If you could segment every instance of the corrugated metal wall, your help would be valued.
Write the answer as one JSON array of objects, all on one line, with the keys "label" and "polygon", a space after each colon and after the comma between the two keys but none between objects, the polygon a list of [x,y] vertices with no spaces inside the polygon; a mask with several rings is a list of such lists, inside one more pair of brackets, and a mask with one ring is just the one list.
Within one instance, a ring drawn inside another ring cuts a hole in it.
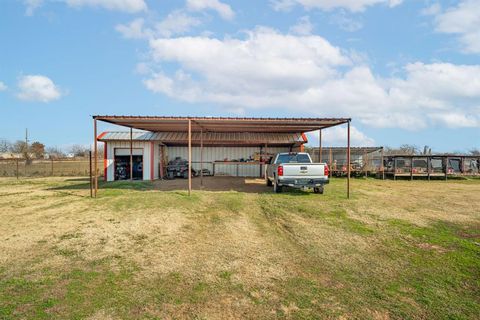
[{"label": "corrugated metal wall", "polygon": [[[243,158],[246,159],[250,157],[255,153],[260,151],[260,147],[204,147],[203,156],[204,167],[212,172],[213,172],[213,167],[211,163],[215,161],[222,161],[227,158],[229,162],[230,160]],[[247,177],[261,177],[260,165],[252,165],[239,162],[238,164],[229,165],[216,163],[215,168],[215,175],[225,175]],[[188,159],[188,148],[186,147],[171,146],[166,148],[167,155],[169,161],[179,157],[184,159]],[[192,154],[193,168],[196,170],[200,170],[200,147],[192,147]],[[267,150],[268,153],[288,152],[290,147],[268,147]]]},{"label": "corrugated metal wall", "polygon": [[[213,167],[212,162],[217,161],[229,160],[253,157],[254,153],[260,152],[260,147],[204,147],[203,158],[204,168],[213,172]],[[231,165],[217,163],[215,166],[215,175],[223,175],[247,177],[260,177],[264,169],[264,166],[248,164],[240,162]],[[107,144],[107,160],[105,164],[107,169],[107,181],[114,181],[114,148],[130,148],[130,143],[122,141],[109,141]],[[143,142],[133,141],[133,148],[143,148],[143,165],[144,169],[143,176],[143,180],[150,180],[151,157],[152,142]],[[175,159],[175,157],[180,157],[184,159],[188,159],[188,147],[164,147],[169,161]],[[160,146],[154,142],[153,148],[154,152],[153,159],[154,179],[159,179]],[[200,171],[200,147],[192,147],[192,154],[193,168]],[[290,147],[268,147],[266,152],[274,154],[280,152],[288,152]]]}]

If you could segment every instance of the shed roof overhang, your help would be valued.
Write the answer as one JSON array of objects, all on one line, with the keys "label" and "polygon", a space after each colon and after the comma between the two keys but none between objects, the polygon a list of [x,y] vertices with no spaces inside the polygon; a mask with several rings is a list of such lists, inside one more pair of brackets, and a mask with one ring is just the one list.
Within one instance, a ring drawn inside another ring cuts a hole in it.
[{"label": "shed roof overhang", "polygon": [[188,122],[191,121],[193,132],[198,132],[202,130],[205,132],[226,132],[287,133],[307,132],[326,128],[343,124],[352,120],[349,118],[243,118],[221,117],[176,117],[154,116],[117,116],[97,115],[92,117],[97,120],[127,127],[154,132],[186,132],[187,128]]},{"label": "shed roof overhang", "polygon": [[[192,145],[199,145],[202,140],[204,146],[261,146],[265,145],[274,146],[299,146],[309,141],[303,133],[275,133],[227,132],[205,132],[202,137],[200,132],[194,132],[192,135]],[[129,132],[104,132],[96,138],[100,141],[106,142],[115,141],[130,141],[130,137],[133,141],[155,141],[165,145],[188,145],[188,132],[140,132],[134,131],[131,136]]]}]

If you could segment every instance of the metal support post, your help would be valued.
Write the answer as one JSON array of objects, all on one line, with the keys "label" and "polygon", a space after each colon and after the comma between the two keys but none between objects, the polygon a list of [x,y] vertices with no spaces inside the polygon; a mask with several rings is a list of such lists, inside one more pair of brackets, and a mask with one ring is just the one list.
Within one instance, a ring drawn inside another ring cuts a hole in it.
[{"label": "metal support post", "polygon": [[322,131],[323,130],[319,129],[319,161],[317,162],[321,163],[322,161]]},{"label": "metal support post", "polygon": [[333,160],[332,149],[330,146],[329,155],[329,166],[330,168],[329,173],[329,177],[332,177],[333,169],[332,164]]},{"label": "metal support post", "polygon": [[200,135],[200,164],[201,168],[200,169],[200,183],[202,187],[203,185],[203,128],[201,128]]},{"label": "metal support post", "polygon": [[348,121],[347,134],[347,197],[349,200],[350,196],[350,181],[351,171],[350,158],[351,154],[350,145],[350,120]]},{"label": "metal support post", "polygon": [[191,195],[192,185],[192,143],[191,138],[192,134],[191,133],[191,121],[189,118],[188,123],[188,192],[189,196]]},{"label": "metal support post", "polygon": [[97,196],[98,186],[98,155],[97,136],[97,121],[98,120],[94,119],[94,194],[95,198]]},{"label": "metal support post", "polygon": [[92,152],[90,149],[89,154],[89,177],[90,193],[90,197],[93,197],[93,189],[92,172]]},{"label": "metal support post", "polygon": [[133,181],[133,128],[130,128],[130,181]]}]

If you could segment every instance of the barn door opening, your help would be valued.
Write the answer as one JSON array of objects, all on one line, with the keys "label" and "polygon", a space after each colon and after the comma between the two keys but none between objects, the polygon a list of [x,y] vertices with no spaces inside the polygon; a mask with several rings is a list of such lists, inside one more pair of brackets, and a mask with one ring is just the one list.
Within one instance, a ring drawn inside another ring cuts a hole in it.
[{"label": "barn door opening", "polygon": [[[130,180],[130,149],[120,148],[116,148],[115,153],[114,164],[115,162],[114,171],[114,180]],[[133,180],[143,180],[143,171],[144,167],[143,154],[143,149],[132,149],[133,171]]]}]

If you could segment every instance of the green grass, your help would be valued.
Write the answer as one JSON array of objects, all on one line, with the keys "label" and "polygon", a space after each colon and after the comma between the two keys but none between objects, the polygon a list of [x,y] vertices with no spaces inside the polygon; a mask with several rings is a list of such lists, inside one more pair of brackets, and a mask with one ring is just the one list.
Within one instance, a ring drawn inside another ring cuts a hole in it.
[{"label": "green grass", "polygon": [[478,319],[480,307],[480,211],[480,181],[420,182],[398,182],[361,179],[353,181],[354,193],[351,200],[345,200],[344,180],[334,179],[323,196],[302,192],[248,194],[239,192],[194,192],[191,198],[183,191],[161,192],[153,190],[153,184],[140,182],[107,184],[100,190],[98,199],[90,199],[81,186],[85,181],[47,180],[0,180],[0,191],[12,193],[1,198],[0,238],[6,251],[0,255],[0,319],[84,319],[89,317],[131,319],[194,318],[258,318],[321,319],[328,318],[377,319]]}]

